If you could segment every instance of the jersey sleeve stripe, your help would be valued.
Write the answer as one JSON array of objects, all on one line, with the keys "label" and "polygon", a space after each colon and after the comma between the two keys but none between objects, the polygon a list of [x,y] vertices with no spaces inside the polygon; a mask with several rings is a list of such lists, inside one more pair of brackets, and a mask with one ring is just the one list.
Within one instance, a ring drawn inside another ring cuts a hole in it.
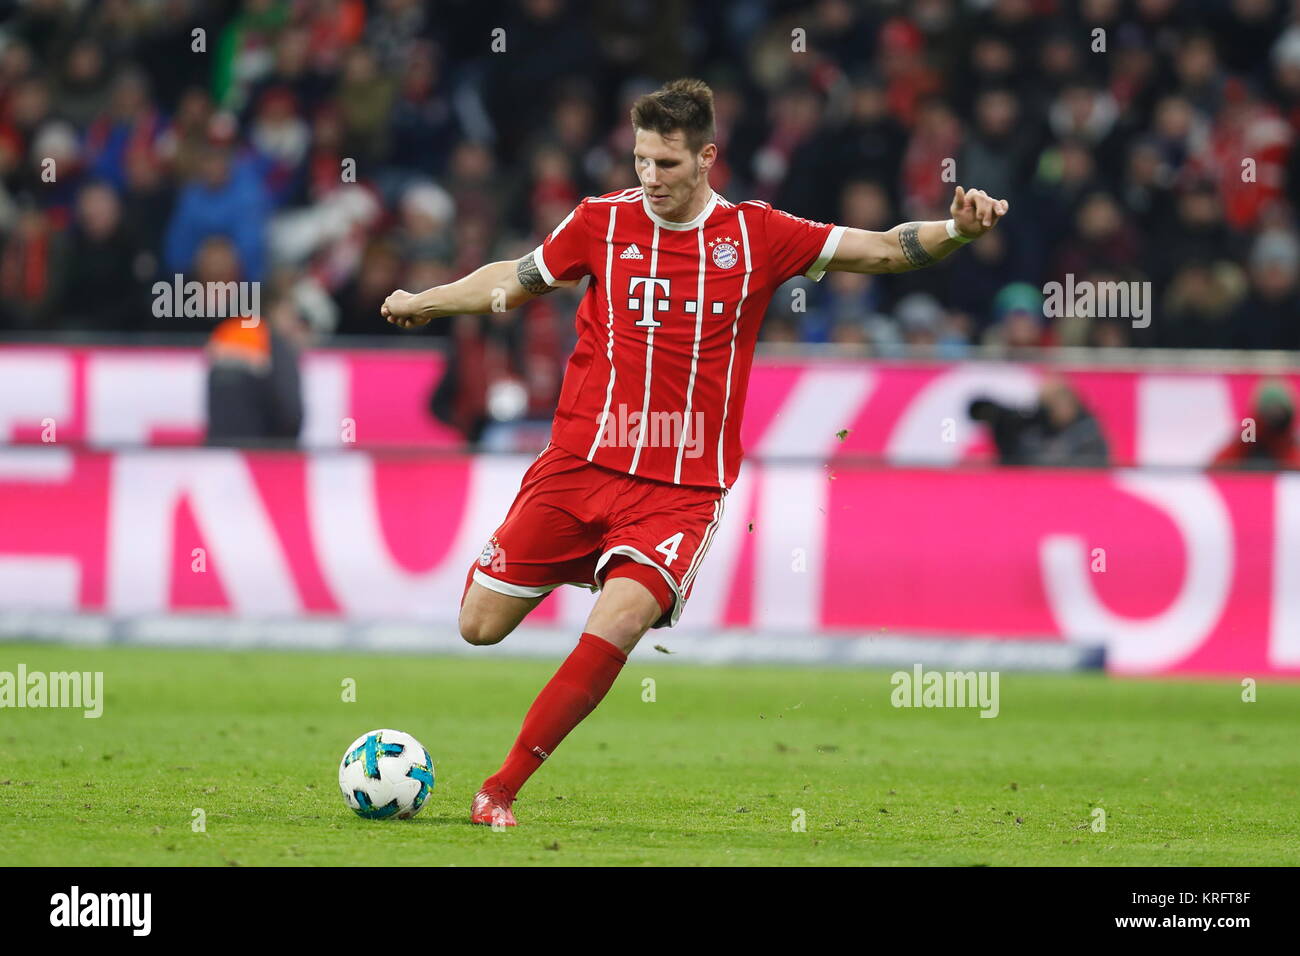
[{"label": "jersey sleeve stripe", "polygon": [[553,287],[557,285],[557,281],[548,267],[545,262],[543,245],[538,245],[534,251],[533,258],[538,270],[546,284]]},{"label": "jersey sleeve stripe", "polygon": [[803,275],[815,281],[819,281],[824,275],[828,264],[833,257],[846,230],[845,226],[840,225],[832,228],[818,257]]},{"label": "jersey sleeve stripe", "polygon": [[[544,247],[546,243],[544,241],[534,252],[534,258],[543,279],[548,285],[553,287],[557,285],[557,281],[544,259]],[[569,224],[573,219],[577,211],[576,206],[553,230],[549,235],[546,241],[553,241]]]}]

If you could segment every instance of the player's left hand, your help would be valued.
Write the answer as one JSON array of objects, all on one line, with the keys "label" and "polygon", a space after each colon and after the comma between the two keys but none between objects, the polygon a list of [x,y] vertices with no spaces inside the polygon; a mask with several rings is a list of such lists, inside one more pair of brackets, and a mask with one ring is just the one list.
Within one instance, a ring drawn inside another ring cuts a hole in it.
[{"label": "player's left hand", "polygon": [[976,238],[993,228],[1009,210],[1008,201],[990,198],[982,189],[965,190],[957,185],[950,211],[958,232],[965,236]]}]

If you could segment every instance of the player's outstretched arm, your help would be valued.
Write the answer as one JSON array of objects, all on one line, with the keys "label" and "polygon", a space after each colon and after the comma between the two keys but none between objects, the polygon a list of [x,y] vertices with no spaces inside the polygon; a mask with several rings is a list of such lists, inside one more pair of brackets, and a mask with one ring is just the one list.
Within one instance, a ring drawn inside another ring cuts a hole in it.
[{"label": "player's outstretched arm", "polygon": [[528,300],[552,291],[560,286],[574,286],[579,280],[558,282],[554,287],[546,283],[534,258],[535,250],[516,261],[501,261],[488,264],[454,282],[415,293],[398,290],[389,295],[381,307],[381,315],[392,324],[405,328],[421,327],[435,318],[454,315],[499,312],[515,308]]},{"label": "player's outstretched arm", "polygon": [[846,230],[826,269],[863,273],[894,273],[919,269],[933,264],[996,226],[1009,209],[1008,201],[991,199],[983,190],[964,190],[957,186],[950,211],[953,219],[946,221],[908,222],[882,233],[850,228]]}]

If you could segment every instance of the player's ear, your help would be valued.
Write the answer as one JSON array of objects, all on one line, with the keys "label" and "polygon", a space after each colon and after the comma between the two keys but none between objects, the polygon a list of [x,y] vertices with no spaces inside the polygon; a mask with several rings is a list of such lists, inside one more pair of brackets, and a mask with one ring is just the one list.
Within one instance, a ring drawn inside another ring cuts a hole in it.
[{"label": "player's ear", "polygon": [[715,143],[708,143],[702,149],[699,154],[699,166],[701,171],[707,173],[715,162],[717,155],[717,148]]}]

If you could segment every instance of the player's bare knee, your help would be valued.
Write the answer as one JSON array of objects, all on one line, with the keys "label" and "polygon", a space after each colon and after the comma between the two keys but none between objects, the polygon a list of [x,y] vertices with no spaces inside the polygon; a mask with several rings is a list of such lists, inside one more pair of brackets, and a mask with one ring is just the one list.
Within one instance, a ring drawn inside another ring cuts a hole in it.
[{"label": "player's bare knee", "polygon": [[599,626],[605,639],[618,646],[630,648],[635,645],[654,621],[647,621],[637,609],[628,608],[616,611]]},{"label": "player's bare knee", "polygon": [[504,639],[505,635],[496,630],[482,626],[468,626],[462,624],[460,630],[462,638],[468,643],[475,646],[488,646],[498,643]]},{"label": "player's bare knee", "polygon": [[459,620],[459,629],[461,637],[468,643],[475,646],[485,646],[499,643],[506,636],[505,632],[485,615],[469,610],[462,609]]}]

